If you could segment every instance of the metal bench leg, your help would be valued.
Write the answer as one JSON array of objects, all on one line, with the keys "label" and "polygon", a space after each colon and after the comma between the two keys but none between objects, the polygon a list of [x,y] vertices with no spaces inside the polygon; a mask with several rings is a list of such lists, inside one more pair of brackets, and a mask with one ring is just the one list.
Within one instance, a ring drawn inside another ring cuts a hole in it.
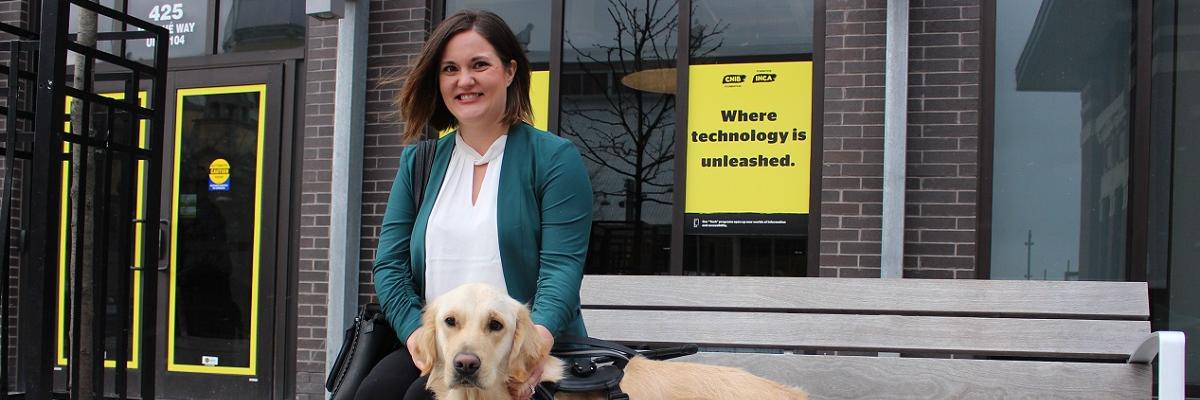
[{"label": "metal bench leg", "polygon": [[1159,399],[1168,400],[1183,400],[1185,395],[1185,334],[1177,331],[1159,331],[1151,334],[1131,355],[1129,359],[1129,363],[1151,363],[1157,354],[1159,361],[1158,382],[1159,390]]}]

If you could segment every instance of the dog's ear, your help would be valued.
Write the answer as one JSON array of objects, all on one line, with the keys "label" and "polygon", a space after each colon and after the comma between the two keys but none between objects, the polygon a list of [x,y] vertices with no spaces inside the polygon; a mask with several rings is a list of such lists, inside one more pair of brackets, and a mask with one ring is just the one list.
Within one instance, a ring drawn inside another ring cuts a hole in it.
[{"label": "dog's ear", "polygon": [[413,346],[410,350],[413,358],[423,364],[420,369],[421,375],[427,375],[433,368],[439,357],[436,345],[436,311],[431,304],[424,310],[422,318],[422,324],[412,335]]},{"label": "dog's ear", "polygon": [[520,307],[517,316],[513,347],[508,358],[508,369],[510,381],[523,382],[529,378],[530,371],[534,368],[548,356],[550,351],[549,344],[544,342],[534,327],[529,310],[525,307]]}]

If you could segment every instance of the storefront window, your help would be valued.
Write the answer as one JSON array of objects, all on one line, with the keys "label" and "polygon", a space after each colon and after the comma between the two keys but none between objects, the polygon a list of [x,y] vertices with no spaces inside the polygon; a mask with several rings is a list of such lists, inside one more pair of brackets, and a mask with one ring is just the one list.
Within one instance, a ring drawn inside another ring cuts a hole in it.
[{"label": "storefront window", "polygon": [[806,272],[807,241],[802,237],[713,236],[688,235],[686,239],[686,249],[684,271],[686,275],[780,276],[804,276]]},{"label": "storefront window", "polygon": [[222,53],[283,49],[301,47],[305,44],[307,20],[304,9],[304,3],[292,0],[221,0],[218,24],[220,31],[217,36],[217,52]]},{"label": "storefront window", "polygon": [[[168,52],[170,58],[174,58],[205,55],[210,53],[209,33],[211,28],[209,1],[180,1],[172,2],[160,0],[127,0],[128,14],[162,26],[170,32],[168,41],[170,46]],[[153,59],[156,44],[152,39],[129,41],[126,51],[130,58],[146,60]]]},{"label": "storefront window", "polygon": [[996,1],[993,177],[992,185],[991,279],[1064,280],[1124,280],[1126,275],[1126,230],[1129,164],[1133,2],[1126,0],[1095,0],[1043,1]]},{"label": "storefront window", "polygon": [[525,49],[533,70],[548,70],[551,28],[550,5],[548,0],[446,0],[446,16],[463,9],[479,9],[491,11],[502,17],[517,36],[518,40]]},{"label": "storefront window", "polygon": [[594,222],[586,273],[633,274],[661,274],[669,272],[670,231],[673,211],[675,172],[673,168],[676,135],[675,116],[675,59],[679,18],[676,3],[645,0],[612,0],[605,2],[569,2],[565,3],[560,134],[576,143],[585,161],[594,189]]},{"label": "storefront window", "polygon": [[[1200,42],[1191,40],[1200,29],[1200,0],[1156,1],[1151,114],[1151,166],[1150,249],[1148,281],[1150,287],[1155,330],[1178,330],[1193,338],[1200,334],[1200,292],[1190,289],[1200,285],[1200,236],[1200,214],[1195,205],[1200,196],[1200,136],[1195,133],[1195,127],[1200,126],[1200,65]],[[1187,382],[1193,396],[1200,391],[1200,347],[1189,343],[1186,356]]]},{"label": "storefront window", "polygon": [[[82,8],[73,5],[70,9],[70,16],[68,22],[68,32],[73,33],[79,33],[80,29]],[[97,16],[97,32],[110,32],[119,30],[120,26],[115,20],[99,14]],[[120,43],[111,41],[97,41],[96,48],[106,52],[113,53],[113,43]],[[100,0],[98,3],[108,8],[117,9],[116,0]],[[73,65],[77,56],[73,52],[68,54],[67,61],[68,65]],[[139,41],[129,41],[129,43],[135,43]]]},{"label": "storefront window", "polygon": [[743,62],[759,55],[758,59],[784,58],[792,59],[799,55],[808,55],[810,60],[813,49],[813,1],[763,0],[733,1],[705,0],[694,0],[691,29],[694,40],[704,40],[708,46],[699,46],[704,48],[692,53],[692,64],[703,63],[707,60],[726,58],[740,58]]},{"label": "storefront window", "polygon": [[807,241],[812,148],[812,100],[813,4],[809,1],[760,0],[733,2],[699,0],[693,1],[689,70],[685,219],[684,275],[804,276],[807,269]]}]

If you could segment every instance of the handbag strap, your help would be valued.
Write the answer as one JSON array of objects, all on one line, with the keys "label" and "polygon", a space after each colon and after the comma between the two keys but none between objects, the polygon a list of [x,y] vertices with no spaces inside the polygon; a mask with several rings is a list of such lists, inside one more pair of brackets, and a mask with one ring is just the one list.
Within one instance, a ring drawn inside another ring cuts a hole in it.
[{"label": "handbag strap", "polygon": [[344,377],[350,367],[350,359],[353,358],[358,348],[360,333],[364,329],[362,321],[371,319],[380,312],[378,303],[369,303],[360,306],[358,312],[350,326],[345,330],[342,349],[339,352],[328,377],[325,383],[326,390],[332,393],[337,393],[344,382]]},{"label": "handbag strap", "polygon": [[427,186],[429,181],[432,168],[437,149],[437,140],[433,139],[425,139],[417,142],[414,158],[414,165],[412,179],[412,192],[414,209],[414,213],[419,212],[425,192]]}]

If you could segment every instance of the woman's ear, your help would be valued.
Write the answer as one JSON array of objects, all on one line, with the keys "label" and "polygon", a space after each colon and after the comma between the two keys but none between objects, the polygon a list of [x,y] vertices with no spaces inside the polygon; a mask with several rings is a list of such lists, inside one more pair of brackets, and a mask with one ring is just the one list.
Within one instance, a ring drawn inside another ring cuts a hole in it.
[{"label": "woman's ear", "polygon": [[517,69],[517,64],[516,60],[511,60],[508,64],[505,69],[506,81],[506,86],[510,86],[514,79]]},{"label": "woman's ear", "polygon": [[508,358],[508,371],[510,381],[523,382],[529,378],[530,371],[534,369],[540,362],[548,356],[550,351],[549,344],[542,339],[535,329],[528,308],[520,307],[516,321],[516,327],[513,342],[513,346]]},{"label": "woman's ear", "polygon": [[422,319],[422,325],[414,332],[408,342],[412,343],[408,346],[413,359],[417,361],[418,367],[422,375],[428,375],[438,361],[438,351],[436,345],[436,326],[435,319],[436,311],[430,307],[425,310]]}]

